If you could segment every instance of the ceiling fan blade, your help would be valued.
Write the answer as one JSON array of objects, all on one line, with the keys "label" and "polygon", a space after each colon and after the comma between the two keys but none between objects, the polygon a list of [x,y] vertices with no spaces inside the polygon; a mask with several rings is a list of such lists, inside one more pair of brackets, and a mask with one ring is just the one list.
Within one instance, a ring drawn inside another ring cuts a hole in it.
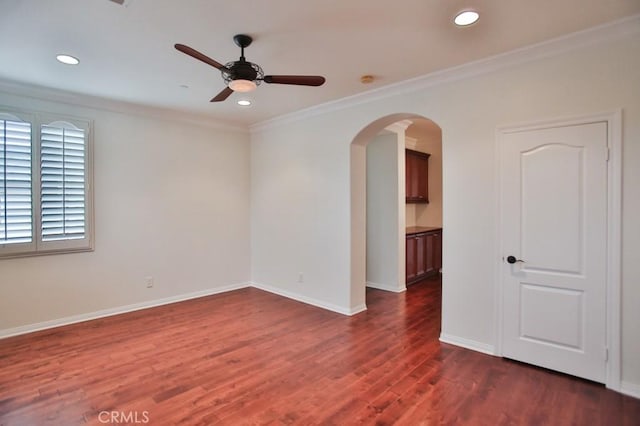
[{"label": "ceiling fan blade", "polygon": [[220,70],[227,69],[223,65],[211,58],[199,52],[192,48],[182,44],[175,44],[174,47],[178,50],[192,57],[212,66]]},{"label": "ceiling fan blade", "polygon": [[269,76],[264,76],[263,80],[267,83],[298,85],[313,86],[320,86],[325,83],[325,78],[321,76],[309,76],[287,75],[267,75]]},{"label": "ceiling fan blade", "polygon": [[233,90],[228,87],[224,89],[213,98],[212,98],[210,102],[218,102],[226,100],[233,92]]}]

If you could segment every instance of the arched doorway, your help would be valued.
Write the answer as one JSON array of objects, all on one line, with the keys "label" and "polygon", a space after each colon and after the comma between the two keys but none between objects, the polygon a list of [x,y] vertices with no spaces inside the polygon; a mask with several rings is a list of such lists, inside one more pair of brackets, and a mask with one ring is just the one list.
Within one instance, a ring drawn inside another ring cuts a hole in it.
[{"label": "arched doorway", "polygon": [[[405,202],[404,186],[405,182],[404,156],[405,142],[405,130],[409,127],[419,132],[427,128],[435,129],[441,146],[441,130],[437,124],[424,116],[408,113],[398,113],[379,118],[362,129],[352,141],[350,149],[351,211],[351,306],[357,306],[362,310],[366,309],[366,288],[368,280],[367,271],[367,146],[387,129],[398,132],[397,163],[397,190],[386,195],[386,201],[393,204],[388,211],[388,217],[392,218],[395,228],[392,233],[387,233],[387,256],[391,273],[386,275],[393,277],[385,290],[402,292],[405,288],[405,229],[408,217]],[[440,209],[440,221],[442,220],[441,209],[441,191],[438,205]],[[441,164],[441,148],[438,156]],[[410,212],[415,216],[413,205]],[[393,154],[393,148],[388,152]]]}]

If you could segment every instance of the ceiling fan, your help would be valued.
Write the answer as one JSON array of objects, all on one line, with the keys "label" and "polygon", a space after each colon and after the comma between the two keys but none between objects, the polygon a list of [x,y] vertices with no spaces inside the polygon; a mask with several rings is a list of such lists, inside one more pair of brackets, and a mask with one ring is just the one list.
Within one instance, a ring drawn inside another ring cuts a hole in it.
[{"label": "ceiling fan", "polygon": [[210,100],[213,102],[225,101],[234,91],[241,92],[248,92],[253,90],[262,82],[273,84],[283,84],[313,86],[320,86],[325,83],[325,78],[321,76],[285,75],[264,75],[262,68],[258,65],[246,60],[244,54],[244,49],[250,45],[253,39],[249,35],[239,34],[233,37],[235,44],[241,48],[241,55],[238,61],[229,62],[224,65],[214,60],[190,47],[182,44],[175,44],[176,49],[188,55],[220,70],[227,87]]}]

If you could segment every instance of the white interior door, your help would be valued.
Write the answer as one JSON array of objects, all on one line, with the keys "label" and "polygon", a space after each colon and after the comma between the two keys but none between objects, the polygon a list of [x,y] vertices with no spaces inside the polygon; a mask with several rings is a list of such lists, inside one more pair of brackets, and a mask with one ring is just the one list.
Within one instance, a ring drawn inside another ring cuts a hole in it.
[{"label": "white interior door", "polygon": [[502,346],[503,356],[600,382],[605,382],[606,352],[607,179],[607,122],[597,122],[561,127],[507,132],[501,137],[501,229],[503,257]]}]

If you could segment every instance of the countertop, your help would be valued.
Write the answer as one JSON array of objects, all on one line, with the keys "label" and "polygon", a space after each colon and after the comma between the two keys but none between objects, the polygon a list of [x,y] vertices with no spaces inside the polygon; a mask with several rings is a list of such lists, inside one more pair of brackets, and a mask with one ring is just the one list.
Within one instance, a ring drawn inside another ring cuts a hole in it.
[{"label": "countertop", "polygon": [[415,234],[433,231],[443,230],[442,229],[441,227],[427,227],[415,226],[413,227],[407,227],[406,230],[406,235],[410,235]]}]

